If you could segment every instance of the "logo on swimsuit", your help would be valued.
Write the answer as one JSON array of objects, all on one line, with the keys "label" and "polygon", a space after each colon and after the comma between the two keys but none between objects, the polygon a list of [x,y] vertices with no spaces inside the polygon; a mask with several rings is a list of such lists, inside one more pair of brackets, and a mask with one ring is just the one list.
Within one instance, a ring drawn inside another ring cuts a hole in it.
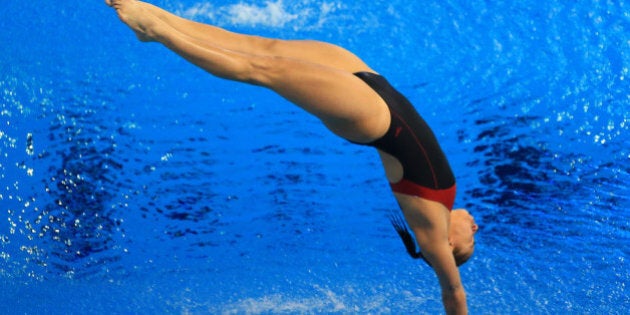
[{"label": "logo on swimsuit", "polygon": [[395,134],[395,138],[397,138],[400,134],[401,130],[402,132],[402,126],[401,128],[400,126],[396,128]]}]

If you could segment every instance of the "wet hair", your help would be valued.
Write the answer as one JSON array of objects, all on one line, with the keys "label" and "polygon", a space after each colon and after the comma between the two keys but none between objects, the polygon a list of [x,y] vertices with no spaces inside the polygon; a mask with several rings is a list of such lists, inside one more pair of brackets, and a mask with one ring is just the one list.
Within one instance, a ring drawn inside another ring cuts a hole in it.
[{"label": "wet hair", "polygon": [[410,256],[415,259],[421,258],[427,265],[431,266],[431,264],[423,255],[421,251],[416,251],[416,247],[415,242],[411,234],[407,228],[404,220],[399,213],[390,213],[389,218],[391,223],[399,235],[404,244],[407,251]]}]

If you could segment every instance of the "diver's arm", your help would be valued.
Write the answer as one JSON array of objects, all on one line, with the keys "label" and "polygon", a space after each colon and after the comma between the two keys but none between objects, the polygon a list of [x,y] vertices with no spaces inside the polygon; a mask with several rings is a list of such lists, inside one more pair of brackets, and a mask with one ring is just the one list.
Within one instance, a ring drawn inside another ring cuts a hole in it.
[{"label": "diver's arm", "polygon": [[[466,295],[461,280],[458,268],[457,267],[450,247],[448,241],[436,243],[432,242],[433,246],[428,243],[424,243],[423,252],[426,259],[431,263],[440,283],[443,304],[447,314],[467,314]],[[420,245],[424,242],[419,241]]]},{"label": "diver's arm", "polygon": [[461,280],[459,272],[448,241],[448,233],[441,231],[443,229],[435,226],[418,229],[412,227],[418,243],[422,250],[424,256],[431,265],[438,278],[440,284],[443,304],[447,314],[467,314],[466,295]]},{"label": "diver's arm", "polygon": [[441,204],[420,198],[396,194],[406,220],[421,250],[424,257],[431,265],[439,280],[444,308],[447,314],[467,314],[466,296],[448,238],[448,230],[450,222],[450,212]]},{"label": "diver's arm", "polygon": [[467,314],[466,294],[462,284],[459,272],[454,260],[451,249],[446,242],[446,246],[438,246],[442,248],[426,248],[431,246],[424,245],[423,251],[426,258],[432,265],[435,272],[439,280],[441,288],[442,299],[446,314]]},{"label": "diver's arm", "polygon": [[446,295],[443,290],[442,297],[443,303],[445,310],[447,314],[468,314],[466,302],[466,297],[465,293],[463,289],[456,292],[450,293]]}]

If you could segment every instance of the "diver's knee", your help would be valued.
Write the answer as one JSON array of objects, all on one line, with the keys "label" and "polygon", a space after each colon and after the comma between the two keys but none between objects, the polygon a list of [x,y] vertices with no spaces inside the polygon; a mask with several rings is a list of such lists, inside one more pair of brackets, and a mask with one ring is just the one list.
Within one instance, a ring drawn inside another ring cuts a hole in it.
[{"label": "diver's knee", "polygon": [[274,70],[275,58],[276,57],[254,55],[247,58],[246,61],[234,75],[234,79],[238,81],[261,86],[269,86],[271,81],[270,79]]}]

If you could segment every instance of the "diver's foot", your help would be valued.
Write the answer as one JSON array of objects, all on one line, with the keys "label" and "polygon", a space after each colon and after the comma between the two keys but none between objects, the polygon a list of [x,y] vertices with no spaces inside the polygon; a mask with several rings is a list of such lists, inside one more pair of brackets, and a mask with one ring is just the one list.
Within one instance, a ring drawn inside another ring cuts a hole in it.
[{"label": "diver's foot", "polygon": [[140,41],[147,42],[156,40],[156,35],[154,31],[154,28],[158,21],[156,17],[146,10],[135,0],[105,0],[106,4],[115,9],[121,21],[123,22],[132,29]]}]

